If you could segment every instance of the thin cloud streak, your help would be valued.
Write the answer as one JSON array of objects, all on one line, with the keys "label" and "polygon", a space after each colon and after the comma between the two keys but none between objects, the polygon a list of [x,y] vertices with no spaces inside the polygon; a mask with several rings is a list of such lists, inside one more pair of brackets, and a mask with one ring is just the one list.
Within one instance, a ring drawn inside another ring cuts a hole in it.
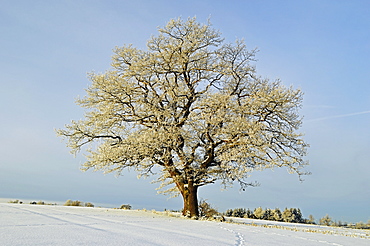
[{"label": "thin cloud streak", "polygon": [[353,116],[365,114],[369,114],[370,112],[370,111],[365,111],[361,112],[351,113],[347,114],[339,115],[324,117],[315,119],[308,120],[304,122],[314,122],[326,120],[338,118],[341,118]]}]

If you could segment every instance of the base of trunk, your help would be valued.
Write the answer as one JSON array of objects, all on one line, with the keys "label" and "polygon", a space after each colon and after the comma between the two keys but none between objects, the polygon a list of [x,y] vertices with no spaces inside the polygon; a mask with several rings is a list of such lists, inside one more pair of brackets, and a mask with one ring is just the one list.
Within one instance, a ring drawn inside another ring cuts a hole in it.
[{"label": "base of trunk", "polygon": [[184,206],[182,215],[191,218],[196,219],[199,217],[198,200],[197,195],[197,191],[198,187],[190,185],[189,184],[186,188],[185,186],[183,192],[181,192],[183,196]]}]

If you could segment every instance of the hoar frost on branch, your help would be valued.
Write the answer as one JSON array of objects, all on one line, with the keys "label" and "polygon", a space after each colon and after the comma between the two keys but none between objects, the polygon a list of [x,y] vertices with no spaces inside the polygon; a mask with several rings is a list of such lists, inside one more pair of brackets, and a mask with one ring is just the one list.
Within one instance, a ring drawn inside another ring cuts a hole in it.
[{"label": "hoar frost on branch", "polygon": [[302,92],[282,85],[280,81],[270,81],[257,76],[253,64],[256,50],[249,51],[243,41],[238,40],[234,43],[224,43],[220,33],[212,28],[211,23],[199,24],[194,17],[185,21],[181,19],[172,20],[163,28],[159,28],[159,35],[151,38],[148,42],[146,51],[140,50],[131,45],[115,48],[111,69],[103,74],[90,73],[89,78],[93,84],[86,90],[88,95],[76,102],[87,110],[83,120],[73,122],[64,129],[58,130],[58,134],[65,137],[73,153],[79,152],[83,146],[87,146],[87,159],[82,168],[121,173],[126,168],[133,168],[141,175],[151,175],[154,167],[159,167],[161,171],[158,180],[162,185],[175,184],[169,191],[175,191],[182,195],[184,202],[183,215],[198,216],[197,189],[201,187],[219,180],[227,187],[237,180],[243,187],[247,185],[246,179],[252,171],[285,166],[290,172],[300,175],[305,174],[302,169],[307,163],[304,159],[308,145],[304,141],[301,134],[296,132],[301,124],[301,117],[297,114],[302,102]]}]

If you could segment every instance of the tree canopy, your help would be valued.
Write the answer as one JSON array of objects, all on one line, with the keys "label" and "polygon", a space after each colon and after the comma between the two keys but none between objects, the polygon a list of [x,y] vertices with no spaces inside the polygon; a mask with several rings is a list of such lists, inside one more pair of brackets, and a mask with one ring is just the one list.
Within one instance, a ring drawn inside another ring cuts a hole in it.
[{"label": "tree canopy", "polygon": [[130,45],[115,48],[112,63],[112,69],[101,74],[92,72],[89,77],[92,83],[87,90],[87,96],[77,100],[78,104],[87,109],[83,119],[78,121],[73,121],[63,129],[58,130],[58,134],[65,137],[73,153],[79,152],[86,145],[87,160],[83,165],[83,170],[91,169],[120,173],[127,168],[133,168],[141,175],[152,175],[154,170],[160,170],[158,180],[162,186],[171,185],[169,190],[182,195],[184,202],[184,215],[198,216],[197,191],[199,187],[219,181],[226,186],[238,182],[244,187],[250,183],[246,181],[252,171],[285,166],[290,172],[300,175],[304,174],[303,167],[308,164],[304,159],[307,146],[298,130],[301,124],[301,118],[298,113],[302,103],[302,91],[284,86],[279,80],[271,81],[257,76],[254,64],[256,50],[248,50],[244,41],[238,40],[233,43],[226,43],[219,32],[213,28],[210,22],[204,24],[197,22],[196,18],[190,18],[186,20],[178,19],[172,20],[147,42],[147,50],[142,50]]}]

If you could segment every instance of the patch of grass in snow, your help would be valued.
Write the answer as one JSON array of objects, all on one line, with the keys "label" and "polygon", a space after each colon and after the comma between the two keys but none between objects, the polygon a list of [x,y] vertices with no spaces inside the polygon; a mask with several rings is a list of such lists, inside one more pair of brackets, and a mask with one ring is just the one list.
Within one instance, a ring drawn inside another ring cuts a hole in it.
[{"label": "patch of grass in snow", "polygon": [[9,203],[13,203],[18,204],[18,203],[22,204],[23,202],[17,199],[15,200],[11,200],[7,202]]}]

